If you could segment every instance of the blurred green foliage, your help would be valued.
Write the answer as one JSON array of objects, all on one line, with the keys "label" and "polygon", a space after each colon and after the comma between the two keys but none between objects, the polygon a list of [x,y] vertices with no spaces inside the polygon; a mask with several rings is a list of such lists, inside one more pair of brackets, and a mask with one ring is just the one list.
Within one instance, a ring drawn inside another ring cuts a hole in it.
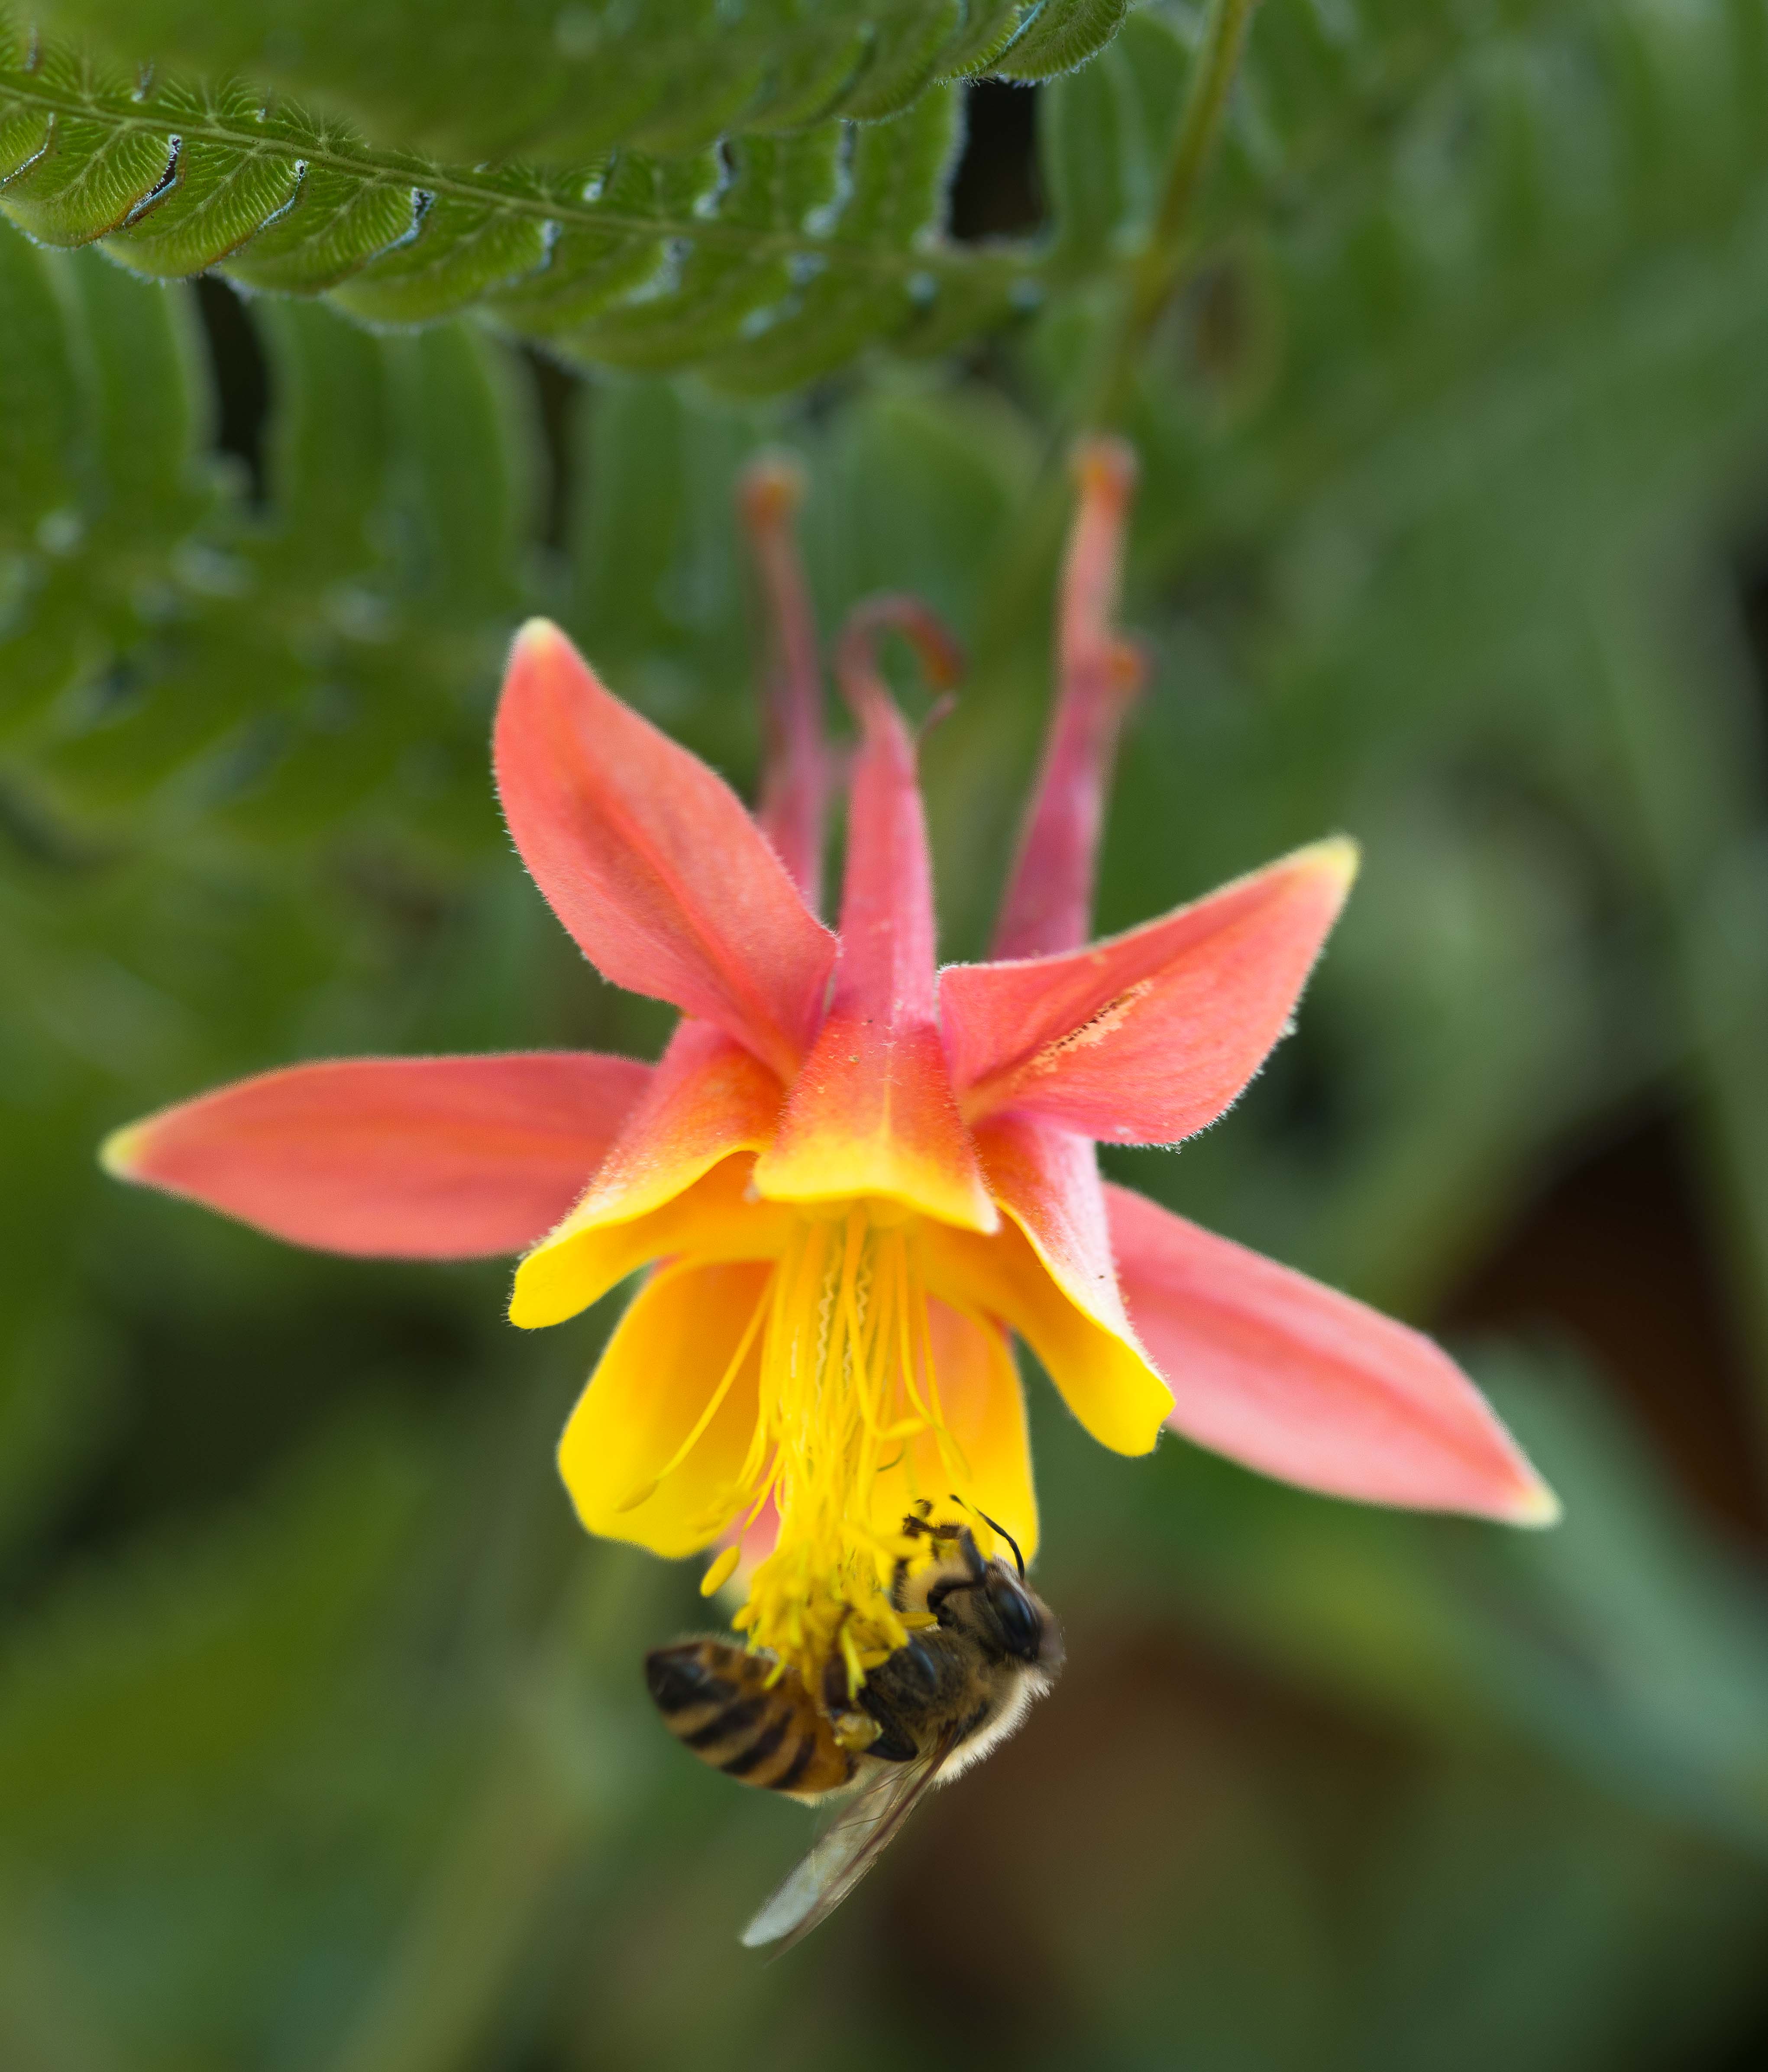
[{"label": "blurred green foliage", "polygon": [[[1264,4],[1170,307],[1129,352],[1123,300],[1158,208],[1204,18],[1155,4],[1037,98],[1044,228],[997,249],[936,236],[964,72],[1055,72],[1118,27],[1112,6],[1012,8],[131,7],[65,0],[39,40],[7,29],[0,115],[0,1103],[7,1176],[0,1217],[0,2064],[77,2072],[920,2062],[1219,2069],[1744,2066],[1768,2035],[1768,1635],[1758,1464],[1753,1532],[1720,1519],[1585,1346],[1540,1332],[1459,1343],[1568,1503],[1549,1538],[1359,1512],[1262,1483],[1171,1441],[1145,1464],[1091,1450],[1033,1383],[1050,1593],[1069,1625],[1071,1672],[1026,1735],[929,1814],[863,1897],[784,1963],[756,1967],[734,1930],[802,1840],[802,1823],[685,1763],[646,1714],[638,1656],[697,1614],[689,1577],[578,1535],[550,1472],[551,1442],[611,1315],[527,1340],[500,1323],[504,1276],[315,1260],[103,1181],[91,1149],[111,1124],[233,1073],[327,1053],[574,1043],[654,1050],[667,1019],[587,973],[521,874],[492,808],[484,741],[502,645],[525,612],[559,616],[623,693],[744,783],[755,771],[750,602],[730,504],[736,469],[764,441],[797,448],[812,479],[805,539],[824,625],[872,589],[920,590],[970,643],[971,681],[925,750],[948,955],[981,948],[1044,708],[1064,442],[1106,396],[1144,456],[1127,615],[1158,658],[1117,784],[1100,919],[1116,927],[1335,826],[1363,840],[1366,877],[1291,1042],[1235,1114],[1182,1154],[1115,1153],[1116,1170],[1194,1215],[1425,1322],[1442,1318],[1586,1133],[1667,1110],[1685,1133],[1706,1239],[1758,1395],[1730,1408],[1732,1451],[1768,1452],[1768,755],[1743,599],[1768,502],[1768,12],[1758,0]],[[511,347],[517,333],[604,371],[570,380]],[[1650,1378],[1666,1403],[1700,1383],[1692,1350]],[[260,296],[154,280],[212,265]],[[703,365],[705,384],[606,370]]]}]

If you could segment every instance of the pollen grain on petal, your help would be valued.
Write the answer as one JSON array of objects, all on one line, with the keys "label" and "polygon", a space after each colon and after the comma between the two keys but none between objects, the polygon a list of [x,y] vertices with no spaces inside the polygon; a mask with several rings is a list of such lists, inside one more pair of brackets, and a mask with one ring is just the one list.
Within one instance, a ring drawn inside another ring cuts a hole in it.
[{"label": "pollen grain on petal", "polygon": [[1153,981],[1144,978],[1128,988],[1075,1029],[1046,1044],[1022,1068],[1024,1077],[1034,1077],[1058,1069],[1064,1059],[1076,1052],[1097,1046],[1122,1026],[1138,1003],[1151,992]]}]

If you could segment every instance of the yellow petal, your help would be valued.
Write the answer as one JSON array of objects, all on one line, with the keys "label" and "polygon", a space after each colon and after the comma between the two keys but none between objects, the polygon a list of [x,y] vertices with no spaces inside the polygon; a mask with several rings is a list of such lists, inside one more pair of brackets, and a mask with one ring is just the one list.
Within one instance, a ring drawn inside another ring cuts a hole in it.
[{"label": "yellow petal", "polygon": [[741,1507],[746,1493],[735,1485],[755,1425],[760,1334],[752,1336],[718,1408],[684,1457],[676,1460],[739,1351],[767,1286],[771,1267],[752,1264],[695,1264],[660,1271],[639,1293],[620,1322],[568,1423],[559,1448],[559,1468],[583,1525],[597,1535],[635,1542],[667,1557],[685,1556],[713,1544]]},{"label": "yellow petal", "polygon": [[1171,1405],[1171,1396],[1132,1336],[1110,1328],[1065,1293],[1016,1223],[1009,1221],[993,1239],[923,1225],[922,1272],[926,1285],[951,1302],[997,1317],[1029,1343],[1083,1427],[1099,1442],[1123,1454],[1143,1454],[1153,1450]]},{"label": "yellow petal", "polygon": [[[722,1203],[746,1184],[754,1152],[771,1141],[782,1091],[771,1073],[727,1037],[705,1024],[685,1022],[679,1028],[590,1186],[565,1218],[533,1248],[518,1268],[511,1305],[511,1320],[525,1329],[549,1325],[578,1313],[636,1267],[676,1248],[680,1229],[697,1230],[700,1210]],[[715,1245],[703,1248],[716,1256],[763,1256]],[[698,1186],[722,1166],[726,1168],[724,1187]]]},{"label": "yellow petal", "polygon": [[660,1258],[688,1254],[709,1260],[769,1260],[779,1256],[797,1219],[789,1210],[750,1199],[748,1183],[752,1157],[742,1153],[725,1161],[650,1213],[619,1220],[580,1222],[575,1215],[523,1260],[517,1270],[509,1309],[510,1321],[524,1329],[549,1326],[576,1314],[638,1268]]}]

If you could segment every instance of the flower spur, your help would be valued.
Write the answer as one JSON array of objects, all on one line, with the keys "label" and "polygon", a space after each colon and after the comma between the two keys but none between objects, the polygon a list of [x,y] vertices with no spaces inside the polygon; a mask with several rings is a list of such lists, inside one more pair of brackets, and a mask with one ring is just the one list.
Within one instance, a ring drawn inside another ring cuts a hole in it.
[{"label": "flower spur", "polygon": [[197,1200],[292,1242],[360,1254],[445,1259],[520,1251],[509,1315],[527,1328],[560,1322],[646,1270],[562,1436],[559,1466],[584,1525],[674,1557],[720,1547],[707,1587],[731,1575],[745,1531],[752,1555],[738,1626],[820,1688],[832,1662],[857,1686],[907,1636],[888,1593],[905,1516],[928,1498],[995,1522],[1030,1555],[1038,1521],[1014,1337],[1027,1342],[1085,1429],[1119,1453],[1146,1453],[1166,1425],[1268,1474],[1348,1498],[1544,1524],[1557,1506],[1474,1386],[1430,1339],[1099,1178],[1094,1142],[1178,1144],[1224,1113],[1282,1034],[1355,874],[1353,845],[1324,840],[1134,930],[1088,944],[1093,863],[1120,723],[1142,669],[1112,624],[1133,465],[1117,442],[1087,445],[1059,608],[1057,700],[990,963],[936,968],[932,885],[914,738],[877,669],[878,638],[904,636],[935,685],[952,680],[956,658],[938,622],[911,599],[874,600],[848,622],[836,671],[856,725],[838,935],[815,912],[833,762],[823,738],[815,637],[792,537],[795,479],[775,463],[750,471],[742,504],[769,610],[768,759],[756,819],[711,769],[612,696],[557,629],[537,621],[516,638],[495,725],[495,779],[511,834],[541,890],[590,960],[611,981],[672,1003],[684,1017],[656,1065],[582,1052],[331,1061],[262,1074],[162,1111],[113,1135],[102,1154],[113,1173]]}]

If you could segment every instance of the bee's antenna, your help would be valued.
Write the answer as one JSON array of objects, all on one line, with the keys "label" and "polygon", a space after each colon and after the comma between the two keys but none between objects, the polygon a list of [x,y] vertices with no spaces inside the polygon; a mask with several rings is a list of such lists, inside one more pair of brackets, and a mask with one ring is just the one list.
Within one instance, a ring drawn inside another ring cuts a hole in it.
[{"label": "bee's antenna", "polygon": [[1009,1544],[1014,1553],[1020,1581],[1024,1582],[1026,1575],[1026,1564],[1018,1542],[1003,1527],[978,1508],[952,1492],[951,1500],[973,1511],[981,1519]]}]

